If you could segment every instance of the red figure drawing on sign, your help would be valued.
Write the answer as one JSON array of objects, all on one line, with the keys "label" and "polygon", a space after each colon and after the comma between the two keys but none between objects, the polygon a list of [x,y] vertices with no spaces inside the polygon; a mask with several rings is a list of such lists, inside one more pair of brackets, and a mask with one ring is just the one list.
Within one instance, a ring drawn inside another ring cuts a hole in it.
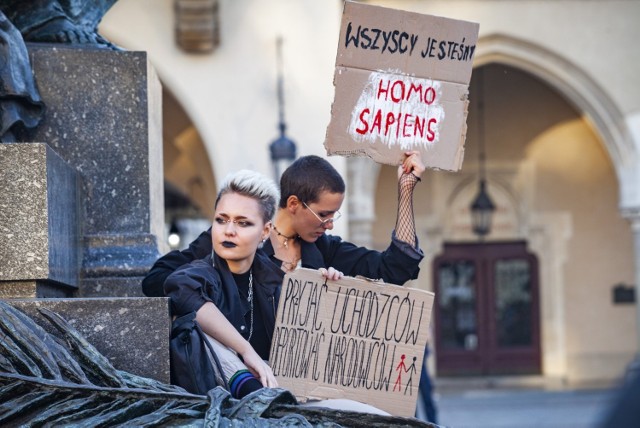
[{"label": "red figure drawing on sign", "polygon": [[411,396],[412,394],[412,390],[411,388],[412,384],[412,380],[413,374],[417,372],[415,365],[417,358],[416,356],[413,357],[413,361],[412,363],[407,370],[405,371],[410,373],[410,376],[405,388],[404,392],[405,396],[408,388]]},{"label": "red figure drawing on sign", "polygon": [[402,373],[407,371],[407,369],[404,363],[405,356],[403,353],[401,356],[401,360],[396,369],[397,372],[398,370],[398,376],[394,385],[393,391],[395,391],[397,386],[399,391],[401,391],[401,386],[402,380],[401,382]]}]

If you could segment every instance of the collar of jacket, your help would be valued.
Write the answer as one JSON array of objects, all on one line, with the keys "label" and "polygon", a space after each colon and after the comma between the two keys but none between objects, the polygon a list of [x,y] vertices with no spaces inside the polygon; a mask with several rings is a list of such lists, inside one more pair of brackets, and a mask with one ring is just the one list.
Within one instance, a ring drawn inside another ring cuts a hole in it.
[{"label": "collar of jacket", "polygon": [[[299,239],[301,246],[301,253],[302,267],[312,269],[318,269],[324,267],[324,259],[322,254],[316,245],[316,243],[310,243],[303,240]],[[274,249],[269,238],[267,239],[264,244],[260,252],[264,253],[269,259],[275,255]],[[325,238],[325,234],[319,238],[321,239]]]},{"label": "collar of jacket", "polygon": [[[255,256],[251,268],[253,272],[254,281],[254,285],[258,285],[260,290],[264,292],[266,296],[274,296],[282,282],[284,277],[284,273],[272,263],[266,255],[258,251]],[[223,282],[230,284],[235,284],[232,274],[229,269],[226,261],[214,253],[212,258],[211,254],[206,258],[213,261],[213,265],[217,267]]]}]

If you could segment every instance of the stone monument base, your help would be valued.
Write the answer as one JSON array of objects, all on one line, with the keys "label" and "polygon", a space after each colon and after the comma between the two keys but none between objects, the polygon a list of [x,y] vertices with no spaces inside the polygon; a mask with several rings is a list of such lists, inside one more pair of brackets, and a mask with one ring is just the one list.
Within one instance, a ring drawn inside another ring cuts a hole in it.
[{"label": "stone monument base", "polygon": [[56,298],[73,297],[77,290],[75,287],[71,287],[64,284],[51,281],[30,280],[24,281],[0,281],[0,299],[19,299],[42,298]]},{"label": "stone monument base", "polygon": [[170,334],[171,321],[169,313],[169,298],[73,298],[69,299],[20,299],[6,300],[7,303],[24,312],[48,332],[56,334],[55,328],[39,313],[38,308],[46,308],[57,313],[65,319],[108,359],[115,368],[141,376],[150,378],[170,384],[169,353],[168,339]]},{"label": "stone monument base", "polygon": [[[162,147],[162,93],[160,81],[145,52],[96,49],[70,45],[27,44],[29,55],[42,100],[47,105],[47,113],[31,137],[36,141],[44,141],[82,177],[81,195],[82,215],[75,224],[81,225],[79,288],[83,289],[85,281],[95,284],[99,279],[106,278],[121,289],[125,284],[133,284],[135,289],[129,295],[140,290],[140,284],[129,279],[143,276],[160,255],[158,237],[164,236],[164,209]],[[105,297],[116,294],[103,288]]]},{"label": "stone monument base", "polygon": [[80,179],[78,173],[71,167],[52,149],[47,144],[39,143],[0,144],[0,233],[0,295],[10,295],[7,287],[11,288],[14,296],[45,297],[57,297],[66,296],[78,286],[80,263],[80,228],[79,213],[80,209],[79,196]]}]

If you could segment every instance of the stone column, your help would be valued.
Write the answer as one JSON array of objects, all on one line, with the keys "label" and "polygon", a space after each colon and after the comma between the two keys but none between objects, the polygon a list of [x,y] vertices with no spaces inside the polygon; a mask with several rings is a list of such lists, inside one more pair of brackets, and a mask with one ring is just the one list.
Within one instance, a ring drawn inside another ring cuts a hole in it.
[{"label": "stone column", "polygon": [[32,140],[45,142],[81,175],[83,207],[81,226],[83,230],[79,296],[141,296],[140,279],[159,255],[158,239],[164,235],[164,218],[161,115],[161,86],[145,52],[121,52],[99,49],[27,44],[38,88],[47,107],[45,118],[37,130]]},{"label": "stone column", "polygon": [[[638,355],[640,355],[640,208],[636,209],[624,209],[622,212],[623,216],[630,221],[633,233],[634,244],[635,276],[635,300],[636,306],[637,326],[636,333],[638,344]],[[640,371],[640,360],[635,364],[637,365],[636,370]]]},{"label": "stone column", "polygon": [[347,190],[349,217],[349,240],[358,245],[371,248],[373,243],[372,234],[372,226],[375,219],[375,193],[380,165],[370,159],[363,157],[355,157],[347,159]]}]

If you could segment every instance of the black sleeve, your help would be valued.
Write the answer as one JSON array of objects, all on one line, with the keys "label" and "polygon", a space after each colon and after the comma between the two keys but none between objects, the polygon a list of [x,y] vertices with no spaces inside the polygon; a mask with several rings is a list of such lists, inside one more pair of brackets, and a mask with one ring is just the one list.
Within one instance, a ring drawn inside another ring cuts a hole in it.
[{"label": "black sleeve", "polygon": [[323,239],[319,239],[316,244],[323,255],[326,267],[333,267],[349,276],[362,276],[372,279],[381,279],[387,283],[401,285],[410,280],[418,277],[420,262],[424,256],[421,250],[413,248],[399,240],[393,234],[391,243],[387,249],[381,252],[357,246],[351,243],[344,241],[338,236],[324,235]]},{"label": "black sleeve", "polygon": [[175,250],[168,253],[156,261],[145,277],[142,282],[142,289],[144,294],[149,297],[165,297],[163,288],[166,278],[178,268],[195,260],[201,259],[212,253],[212,248],[211,227],[199,235],[199,237],[191,243],[187,249],[181,251]]},{"label": "black sleeve", "polygon": [[195,262],[182,266],[168,276],[164,284],[164,289],[171,302],[172,315],[181,316],[198,310],[208,301],[212,301],[211,297],[207,294],[207,289],[216,290],[215,294],[219,299],[220,279],[214,268],[201,260],[196,260]]}]

